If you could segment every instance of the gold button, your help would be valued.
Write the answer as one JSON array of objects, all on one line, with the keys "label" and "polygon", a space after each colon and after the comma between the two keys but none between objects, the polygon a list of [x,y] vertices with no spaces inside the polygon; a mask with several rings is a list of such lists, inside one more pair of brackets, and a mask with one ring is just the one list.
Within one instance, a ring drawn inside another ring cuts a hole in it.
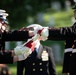
[{"label": "gold button", "polygon": [[76,40],[73,41],[76,42]]},{"label": "gold button", "polygon": [[39,65],[42,65],[42,63],[39,63]]},{"label": "gold button", "polygon": [[42,69],[39,70],[42,71]]},{"label": "gold button", "polygon": [[0,66],[0,70],[1,72],[1,68]]},{"label": "gold button", "polygon": [[35,71],[35,69],[32,70]]},{"label": "gold button", "polygon": [[32,64],[35,65],[35,63]]},{"label": "gold button", "polygon": [[72,48],[74,48],[74,45],[72,45]]},{"label": "gold button", "polygon": [[72,54],[69,55],[72,56]]},{"label": "gold button", "polygon": [[6,71],[4,69],[3,74],[6,74]]},{"label": "gold button", "polygon": [[65,45],[67,44],[65,43],[64,43]]}]

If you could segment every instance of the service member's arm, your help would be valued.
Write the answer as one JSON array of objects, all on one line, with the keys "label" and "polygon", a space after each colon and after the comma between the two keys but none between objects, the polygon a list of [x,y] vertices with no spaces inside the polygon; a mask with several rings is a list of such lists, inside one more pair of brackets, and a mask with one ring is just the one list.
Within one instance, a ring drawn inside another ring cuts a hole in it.
[{"label": "service member's arm", "polygon": [[24,60],[25,59],[21,56],[23,55],[15,55],[14,51],[12,50],[4,52],[0,52],[0,64],[13,64],[13,62],[20,61],[20,60]]},{"label": "service member's arm", "polygon": [[12,64],[13,63],[13,59],[12,52],[10,51],[6,52],[2,53],[4,52],[0,52],[0,64]]},{"label": "service member's arm", "polygon": [[25,58],[22,54],[18,55],[15,54],[14,50],[9,50],[11,51],[1,52],[0,53],[0,64],[13,64],[13,62],[15,62],[25,60],[26,56]]},{"label": "service member's arm", "polygon": [[15,31],[4,32],[2,35],[3,40],[8,41],[24,41],[33,36],[33,32],[31,31],[25,31],[13,30]]},{"label": "service member's arm", "polygon": [[67,27],[55,28],[49,28],[49,34],[48,39],[51,40],[66,40],[66,38],[75,38],[76,36],[76,26],[70,26],[72,27]]},{"label": "service member's arm", "polygon": [[[50,40],[61,40],[59,41],[64,40],[66,40],[66,38],[75,38],[76,36],[76,25],[68,27],[64,27],[56,28],[42,27],[41,25],[38,25],[34,24],[36,25],[32,25],[30,26],[34,28],[34,34],[37,34],[41,29],[40,35],[42,36],[42,40],[45,39],[44,41],[47,40],[46,38],[48,38],[49,41]],[[36,27],[36,28],[35,29],[35,27]]]}]

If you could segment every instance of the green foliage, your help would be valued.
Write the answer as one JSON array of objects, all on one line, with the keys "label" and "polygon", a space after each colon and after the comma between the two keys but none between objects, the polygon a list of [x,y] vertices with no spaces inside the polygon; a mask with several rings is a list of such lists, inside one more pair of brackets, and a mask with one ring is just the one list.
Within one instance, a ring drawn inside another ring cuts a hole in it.
[{"label": "green foliage", "polygon": [[[35,17],[38,12],[42,12],[47,11],[45,10],[51,7],[50,4],[51,4],[51,0],[0,0],[0,9],[4,9],[9,13],[9,17],[8,17],[10,24],[11,28],[15,28],[21,25],[23,26],[25,23],[25,26],[28,22],[27,23],[27,18],[28,16],[32,16],[34,19]],[[59,1],[61,2],[63,0]]]},{"label": "green foliage", "polygon": [[[11,27],[16,27],[24,23],[26,24],[27,22],[27,17],[29,16],[33,16],[33,17],[39,12],[44,10],[48,7],[49,3],[48,1],[44,0],[1,0],[0,3],[0,7],[1,9],[5,9],[9,14],[11,16],[8,17]],[[51,0],[49,0],[49,1],[50,1]]]}]

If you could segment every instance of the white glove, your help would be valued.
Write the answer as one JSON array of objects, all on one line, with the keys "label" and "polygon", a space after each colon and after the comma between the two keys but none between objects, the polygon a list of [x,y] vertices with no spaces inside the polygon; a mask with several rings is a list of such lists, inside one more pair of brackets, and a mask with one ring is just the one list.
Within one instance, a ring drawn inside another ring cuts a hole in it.
[{"label": "white glove", "polygon": [[41,25],[37,24],[32,24],[26,27],[29,28],[34,28],[34,32],[33,30],[35,36],[36,33],[37,35],[37,33],[40,29],[41,31],[43,27]]},{"label": "white glove", "polygon": [[18,55],[18,61],[21,61],[26,59],[27,58],[22,55]]},{"label": "white glove", "polygon": [[30,39],[25,43],[23,45],[17,46],[18,47],[14,48],[14,51],[15,55],[22,55],[26,58],[31,54],[35,47],[37,42],[41,39],[39,39],[40,35],[38,34],[36,35]]},{"label": "white glove", "polygon": [[42,27],[41,25],[37,24],[33,24],[31,25],[30,25],[26,28],[34,28],[34,32],[33,30],[34,34],[34,35],[39,34],[41,35],[41,40],[43,41],[47,40],[48,34],[49,36],[48,27]]},{"label": "white glove", "polygon": [[23,55],[26,59],[28,56],[29,55],[30,55],[32,51],[31,50],[31,49],[25,46],[21,45],[22,46],[16,46],[18,47],[14,48],[15,55]]},{"label": "white glove", "polygon": [[46,41],[48,38],[49,32],[48,31],[48,27],[44,27],[44,28],[41,33],[41,39],[42,41]]}]

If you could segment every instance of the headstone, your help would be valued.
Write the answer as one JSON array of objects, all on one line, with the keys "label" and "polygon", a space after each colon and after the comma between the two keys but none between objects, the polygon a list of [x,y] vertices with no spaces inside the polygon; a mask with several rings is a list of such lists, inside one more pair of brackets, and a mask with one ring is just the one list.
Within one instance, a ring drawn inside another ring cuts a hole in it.
[{"label": "headstone", "polygon": [[22,41],[18,41],[17,43],[16,41],[16,46],[22,45]]},{"label": "headstone", "polygon": [[44,14],[45,13],[41,12],[37,14],[37,22],[42,24],[44,21],[43,16],[44,18]]},{"label": "headstone", "polygon": [[59,44],[54,44],[53,46],[52,44],[52,48],[54,55],[56,63],[57,62],[61,62],[61,48]]},{"label": "headstone", "polygon": [[56,1],[51,3],[51,8],[57,11],[60,11],[61,10],[61,6],[59,1]]},{"label": "headstone", "polygon": [[69,0],[66,0],[65,3],[65,9],[68,11],[70,11],[71,7],[71,4]]},{"label": "headstone", "polygon": [[5,50],[10,50],[10,42],[5,42]]}]

